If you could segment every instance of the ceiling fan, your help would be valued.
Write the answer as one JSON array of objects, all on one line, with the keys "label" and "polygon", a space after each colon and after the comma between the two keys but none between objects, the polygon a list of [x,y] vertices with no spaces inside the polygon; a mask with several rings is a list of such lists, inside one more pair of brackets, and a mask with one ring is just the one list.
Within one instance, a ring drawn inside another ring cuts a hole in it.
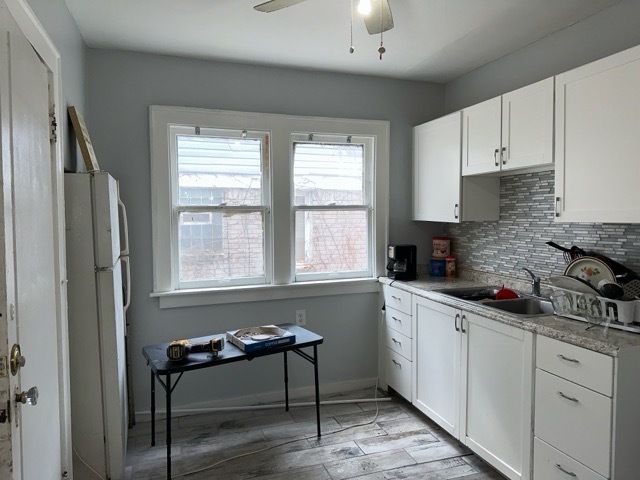
[{"label": "ceiling fan", "polygon": [[[358,11],[363,17],[368,33],[372,35],[380,34],[392,29],[394,26],[393,17],[388,0],[359,0],[358,5]],[[301,3],[307,0],[270,0],[254,6],[255,10],[266,13],[270,13],[279,10]]]}]

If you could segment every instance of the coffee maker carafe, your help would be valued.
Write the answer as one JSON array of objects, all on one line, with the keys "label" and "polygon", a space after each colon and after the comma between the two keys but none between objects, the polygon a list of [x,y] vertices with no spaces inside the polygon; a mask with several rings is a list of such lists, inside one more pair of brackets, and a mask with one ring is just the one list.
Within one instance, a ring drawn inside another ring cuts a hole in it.
[{"label": "coffee maker carafe", "polygon": [[416,274],[417,258],[417,247],[414,245],[389,245],[388,248],[387,276],[392,279],[399,280],[415,280],[417,276]]}]

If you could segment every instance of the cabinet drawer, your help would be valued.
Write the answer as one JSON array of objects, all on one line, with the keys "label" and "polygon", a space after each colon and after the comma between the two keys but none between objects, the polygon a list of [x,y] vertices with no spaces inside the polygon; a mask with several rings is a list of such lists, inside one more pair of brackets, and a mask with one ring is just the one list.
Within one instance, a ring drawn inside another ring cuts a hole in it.
[{"label": "cabinet drawer", "polygon": [[408,337],[412,339],[412,316],[409,315],[389,307],[386,307],[385,318],[387,327],[399,332]]},{"label": "cabinet drawer", "polygon": [[386,348],[387,356],[387,377],[388,385],[402,396],[409,401],[411,401],[412,394],[411,389],[412,367],[412,362],[391,350]]},{"label": "cabinet drawer", "polygon": [[603,394],[611,397],[613,392],[613,358],[599,353],[542,336],[538,336],[537,343],[537,367],[546,371]]},{"label": "cabinet drawer", "polygon": [[570,479],[579,480],[606,480],[604,476],[599,475],[563,453],[537,438],[534,438],[534,480],[566,480]]},{"label": "cabinet drawer", "polygon": [[407,292],[388,285],[383,285],[383,292],[385,305],[401,312],[411,315],[411,294]]},{"label": "cabinet drawer", "polygon": [[535,418],[535,436],[555,447],[605,477],[609,478],[610,466],[612,399],[538,369],[536,373]]},{"label": "cabinet drawer", "polygon": [[385,345],[391,350],[401,355],[408,360],[412,362],[412,342],[410,338],[392,329],[387,327],[385,330]]}]

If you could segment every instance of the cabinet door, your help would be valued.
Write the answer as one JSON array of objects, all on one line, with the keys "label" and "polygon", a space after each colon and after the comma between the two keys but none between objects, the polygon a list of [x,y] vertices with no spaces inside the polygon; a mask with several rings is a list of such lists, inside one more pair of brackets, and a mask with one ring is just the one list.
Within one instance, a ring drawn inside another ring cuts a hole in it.
[{"label": "cabinet door", "polygon": [[556,221],[567,222],[640,223],[640,189],[637,182],[640,177],[640,164],[638,157],[640,146],[640,46],[628,50],[565,73],[556,77],[556,141],[555,145],[556,161]]},{"label": "cabinet door", "polygon": [[460,439],[476,453],[510,479],[529,479],[531,467],[533,365],[533,334],[474,314],[462,312],[462,366],[461,379],[462,383],[460,429]]},{"label": "cabinet door", "polygon": [[501,124],[502,112],[501,108],[502,100],[500,96],[473,106],[463,110],[463,154],[462,175],[471,175],[496,172],[500,172]]},{"label": "cabinet door", "polygon": [[502,150],[501,155],[502,171],[548,165],[553,163],[554,78],[550,78],[503,95],[502,106]]},{"label": "cabinet door", "polygon": [[414,188],[413,192],[414,204],[414,220],[431,221],[458,223],[460,219],[461,173],[461,112],[457,112],[414,128]]},{"label": "cabinet door", "polygon": [[460,311],[455,309],[414,295],[414,323],[415,333],[413,337],[415,341],[413,404],[450,434],[457,437],[459,432],[458,426],[460,379],[460,356],[461,340],[459,332]]}]

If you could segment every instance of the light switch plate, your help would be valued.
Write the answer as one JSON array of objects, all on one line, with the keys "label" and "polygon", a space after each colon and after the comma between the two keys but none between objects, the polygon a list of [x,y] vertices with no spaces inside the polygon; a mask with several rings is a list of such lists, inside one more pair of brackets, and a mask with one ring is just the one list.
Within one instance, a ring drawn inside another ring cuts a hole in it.
[{"label": "light switch plate", "polygon": [[296,310],[296,324],[299,326],[305,326],[306,324],[306,310]]}]

